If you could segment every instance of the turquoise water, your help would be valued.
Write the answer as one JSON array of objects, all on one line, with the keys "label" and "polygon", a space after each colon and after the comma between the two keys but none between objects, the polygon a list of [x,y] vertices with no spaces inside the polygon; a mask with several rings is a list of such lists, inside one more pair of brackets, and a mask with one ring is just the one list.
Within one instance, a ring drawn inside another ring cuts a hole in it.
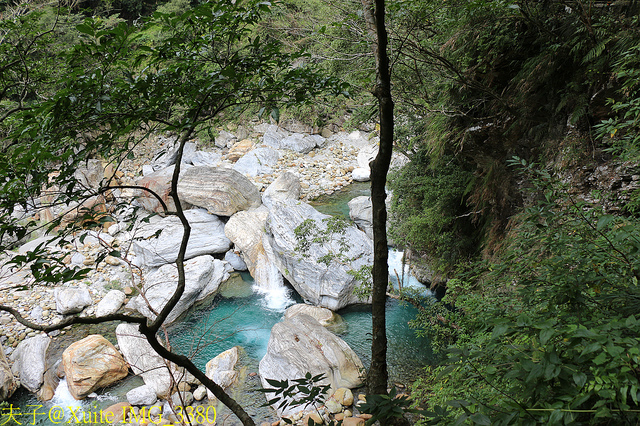
[{"label": "turquoise water", "polygon": [[334,216],[341,216],[349,221],[349,211],[348,202],[352,199],[359,196],[370,196],[370,182],[355,182],[340,191],[330,195],[324,195],[310,202],[312,206],[322,213]]},{"label": "turquoise water", "polygon": [[[272,409],[260,406],[265,402],[264,395],[256,390],[261,387],[257,374],[259,361],[266,353],[271,327],[283,318],[283,310],[269,309],[264,295],[253,291],[253,280],[248,274],[236,275],[223,285],[219,295],[200,304],[188,312],[179,322],[168,329],[173,351],[190,356],[198,367],[204,370],[207,362],[221,352],[235,346],[243,347],[239,362],[240,370],[239,383],[230,389],[231,394],[248,412],[253,418],[263,422],[276,420]],[[407,384],[414,380],[419,370],[433,360],[428,339],[418,338],[408,324],[415,316],[416,312],[414,307],[390,298],[387,303],[388,367],[391,382]],[[353,348],[367,368],[370,362],[371,326],[370,306],[361,305],[348,307],[338,312],[346,321],[346,329],[340,336]],[[353,185],[343,192],[313,203],[316,208],[326,214],[339,215],[348,218],[347,202],[356,196],[369,194],[369,183]],[[85,409],[91,410],[93,402],[102,408],[124,399],[124,395],[128,390],[141,384],[140,378],[129,378],[108,390],[101,401],[83,402]],[[218,402],[218,424],[233,425],[240,423]],[[34,397],[25,393],[21,393],[11,400],[18,406],[25,407],[29,404],[38,404]],[[398,263],[401,256],[396,252],[390,251],[391,270],[402,271],[402,265]],[[302,302],[290,288],[289,295],[282,295],[291,303]],[[35,423],[41,425],[51,425],[44,416]],[[422,286],[414,280],[404,284],[410,286]],[[58,402],[64,405],[74,402],[65,400]],[[50,407],[48,402],[43,409]],[[107,332],[109,338],[114,338]]]},{"label": "turquoise water", "polygon": [[[251,414],[262,420],[274,419],[271,409],[258,407],[264,402],[264,396],[256,391],[260,386],[259,378],[250,373],[258,373],[258,363],[266,352],[272,326],[283,318],[283,310],[268,309],[264,295],[252,291],[253,279],[247,274],[243,274],[241,278],[230,281],[215,299],[193,310],[169,331],[174,349],[192,357],[197,366],[204,369],[207,362],[221,352],[237,345],[242,347],[240,382],[234,389],[234,397],[244,406],[249,408]],[[416,317],[416,309],[409,305],[390,298],[387,303],[388,368],[390,382],[409,384],[423,367],[434,361],[428,339],[417,336],[407,323]],[[346,341],[358,355],[366,367],[370,365],[371,325],[370,305],[358,305],[346,308],[338,312],[345,319],[347,327],[340,337]],[[339,215],[348,219],[348,201],[357,196],[369,194],[369,183],[355,184],[341,192],[312,203],[315,208],[326,214]],[[396,282],[394,270],[402,276],[401,254],[391,249],[389,258],[392,283]],[[408,276],[403,285],[416,288],[422,287],[424,293],[429,294],[428,290],[413,278]],[[302,302],[290,289],[291,302]],[[221,415],[229,414],[225,407],[218,406]]]},{"label": "turquoise water", "polygon": [[[242,346],[239,383],[231,388],[232,395],[253,417],[263,421],[276,419],[271,409],[259,406],[265,402],[263,394],[257,391],[261,386],[257,373],[259,360],[266,354],[271,328],[283,318],[283,312],[269,309],[265,306],[264,296],[257,293],[246,294],[253,282],[250,276],[244,275],[242,281],[236,280],[232,288],[245,295],[225,298],[220,296],[187,314],[179,323],[169,329],[170,339],[174,350],[191,357],[199,368],[204,369],[207,362],[221,352],[235,346]],[[414,307],[389,298],[387,305],[388,360],[389,378],[392,383],[409,384],[421,368],[432,361],[432,354],[427,338],[418,338],[408,324],[415,316],[416,312]],[[346,308],[338,312],[345,319],[347,327],[340,337],[346,341],[358,355],[366,367],[370,365],[371,325],[370,307],[365,304]],[[231,416],[227,408],[218,403],[217,408],[219,416]],[[235,424],[234,417],[230,417],[225,424]]]},{"label": "turquoise water", "polygon": [[[257,372],[257,364],[266,353],[271,328],[283,318],[283,312],[267,309],[263,303],[263,297],[256,292],[244,297],[236,297],[230,298],[218,297],[209,304],[191,312],[179,323],[169,329],[173,349],[192,358],[196,365],[203,369],[208,361],[221,352],[235,346],[241,346],[244,350],[243,363],[250,371]],[[390,298],[387,302],[387,331],[389,343],[388,355],[389,361],[390,379],[397,382],[408,383],[415,377],[416,370],[430,362],[432,356],[427,338],[418,338],[408,324],[417,315],[414,307]],[[370,307],[366,305],[358,305],[345,308],[338,312],[345,320],[347,324],[346,331],[340,335],[356,352],[366,366],[370,363],[371,327]],[[244,283],[238,285],[250,286],[253,282],[249,276],[244,276]]]}]

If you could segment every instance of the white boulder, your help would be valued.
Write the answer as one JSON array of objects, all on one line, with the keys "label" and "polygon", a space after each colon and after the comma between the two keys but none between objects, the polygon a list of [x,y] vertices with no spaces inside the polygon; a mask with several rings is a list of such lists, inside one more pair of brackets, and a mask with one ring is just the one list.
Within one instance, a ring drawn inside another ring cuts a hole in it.
[{"label": "white boulder", "polygon": [[[155,267],[176,262],[184,230],[183,226],[178,217],[170,216],[153,223],[143,224],[132,246],[134,253],[145,267]],[[192,209],[184,212],[191,227],[191,232],[184,259],[190,259],[202,255],[227,252],[231,245],[231,241],[224,235],[224,224],[217,216],[209,214],[203,209]]]}]

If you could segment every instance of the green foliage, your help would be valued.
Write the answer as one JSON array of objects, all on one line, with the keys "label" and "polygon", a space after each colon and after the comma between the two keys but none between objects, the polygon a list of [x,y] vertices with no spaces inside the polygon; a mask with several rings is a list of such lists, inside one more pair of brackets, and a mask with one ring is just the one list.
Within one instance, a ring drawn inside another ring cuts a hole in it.
[{"label": "green foliage", "polygon": [[336,217],[330,217],[322,219],[320,223],[313,219],[307,219],[295,228],[294,232],[298,243],[294,251],[302,253],[302,257],[307,257],[312,244],[322,245],[328,249],[328,253],[317,260],[328,266],[331,262],[348,263],[356,259],[347,256],[350,248],[349,242],[345,235],[345,230],[349,226],[349,222],[342,218]]},{"label": "green foliage", "polygon": [[461,167],[453,157],[446,157],[432,163],[424,150],[413,156],[411,162],[398,172],[389,177],[389,189],[394,192],[390,211],[391,220],[389,231],[391,239],[397,244],[408,248],[416,252],[426,254],[446,269],[474,254],[477,244],[474,234],[473,214],[464,203],[465,190],[471,181],[472,175]]},{"label": "green foliage", "polygon": [[310,407],[316,408],[323,404],[327,397],[327,392],[331,389],[331,384],[325,384],[326,378],[323,373],[312,377],[311,373],[307,372],[304,378],[297,379],[293,379],[291,385],[287,379],[283,380],[266,379],[267,383],[274,387],[257,389],[258,391],[268,394],[272,394],[267,402],[261,406],[277,406],[277,410],[285,410],[289,408],[301,407],[301,411]]},{"label": "green foliage", "polygon": [[[0,224],[0,234],[23,238],[30,230],[11,214],[18,205],[33,207],[33,200],[47,194],[47,202],[37,208],[74,205],[101,194],[110,182],[102,181],[103,188],[84,188],[75,174],[87,159],[97,157],[118,167],[125,158],[133,158],[138,143],[153,132],[169,131],[178,134],[183,142],[200,130],[208,127],[224,110],[239,113],[249,105],[266,106],[272,111],[277,105],[310,102],[317,93],[335,90],[333,94],[340,94],[346,86],[332,78],[322,77],[310,67],[290,65],[307,56],[303,51],[285,51],[277,40],[254,36],[255,25],[270,11],[267,3],[252,0],[243,2],[225,1],[202,4],[180,15],[158,13],[136,26],[121,22],[112,27],[105,26],[102,18],[88,18],[77,26],[79,43],[58,50],[50,59],[52,32],[41,32],[36,25],[41,15],[27,15],[19,21],[1,21],[7,35],[14,43],[0,46],[0,63],[6,79],[0,110],[5,138],[0,155],[0,207],[6,212]],[[63,226],[60,216],[50,226],[51,232],[74,232],[79,227],[106,220],[104,216],[90,218],[94,212],[85,211],[78,221]],[[3,249],[17,240],[2,238]],[[50,67],[60,72],[50,77]],[[149,40],[149,33],[162,35]]]},{"label": "green foliage", "polygon": [[157,7],[156,11],[165,14],[170,14],[172,13],[177,14],[181,14],[187,11],[191,8],[191,0],[171,0]]},{"label": "green foliage", "polygon": [[609,151],[620,155],[624,158],[637,160],[640,156],[640,62],[638,58],[640,53],[640,44],[636,44],[624,52],[615,64],[615,74],[620,84],[617,100],[612,98],[607,101],[616,115],[604,121],[596,126],[598,136],[610,144]]},{"label": "green foliage", "polygon": [[366,402],[359,406],[360,411],[373,415],[366,423],[366,425],[372,425],[379,420],[383,425],[393,419],[398,419],[403,417],[405,413],[421,413],[421,410],[410,408],[411,402],[406,395],[398,396],[395,387],[391,389],[388,395],[368,395]]},{"label": "green foliage", "polygon": [[[332,121],[342,122],[343,116],[359,110],[361,105],[370,110],[369,88],[372,78],[373,59],[369,45],[363,36],[366,32],[360,10],[362,6],[359,1],[351,0],[338,3],[319,0],[288,0],[274,3],[273,13],[260,25],[260,34],[279,39],[286,45],[292,48],[302,47],[311,54],[304,62],[317,64],[326,74],[336,76],[349,84],[349,96],[353,100],[347,101],[330,97],[325,97],[310,105],[295,105],[285,108],[283,115],[294,116],[307,123],[320,127]],[[363,122],[355,122],[359,125]]]},{"label": "green foliage", "polygon": [[640,361],[640,324],[636,317],[640,304],[640,261],[636,254],[640,249],[640,226],[630,219],[601,214],[597,207],[576,201],[548,172],[517,158],[512,161],[534,184],[531,190],[540,197],[520,218],[519,224],[499,262],[484,262],[450,289],[443,302],[453,307],[446,316],[460,328],[455,345],[448,352],[447,361],[415,384],[417,399],[433,401],[429,424],[469,421],[478,424],[575,424],[636,423],[639,417]]},{"label": "green foliage", "polygon": [[[522,204],[517,177],[503,165],[514,154],[533,161],[555,156],[559,142],[568,131],[584,135],[580,148],[582,152],[591,152],[599,147],[589,141],[593,125],[612,118],[604,132],[611,134],[624,120],[630,131],[620,133],[634,138],[637,133],[631,130],[635,117],[633,95],[623,94],[635,79],[631,74],[637,63],[634,47],[640,38],[636,6],[606,5],[592,2],[571,4],[557,0],[542,2],[523,0],[489,1],[454,1],[445,2],[405,1],[389,2],[390,34],[397,56],[393,66],[394,95],[397,107],[397,147],[411,155],[423,150],[436,158],[455,154],[458,164],[475,175],[464,201],[482,222],[486,252],[490,253],[502,239],[510,218]],[[614,103],[606,104],[609,97],[615,98]]]},{"label": "green foliage", "polygon": [[[350,250],[351,246],[345,233],[346,229],[351,225],[348,221],[340,217],[331,216],[320,221],[312,219],[306,219],[294,229],[297,242],[295,250],[303,257],[308,257],[312,245],[321,245],[326,253],[318,258],[318,262],[329,267],[332,263],[349,264],[359,259],[351,255]],[[348,270],[348,274],[354,277],[359,284],[354,289],[354,293],[364,300],[370,296],[372,279],[372,265],[365,264],[357,269]]]}]

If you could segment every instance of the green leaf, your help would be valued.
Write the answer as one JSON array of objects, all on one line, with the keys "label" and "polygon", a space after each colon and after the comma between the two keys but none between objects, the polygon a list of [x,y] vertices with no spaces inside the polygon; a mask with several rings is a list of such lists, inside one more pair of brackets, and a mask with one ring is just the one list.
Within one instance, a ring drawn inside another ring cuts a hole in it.
[{"label": "green leaf", "polygon": [[277,388],[285,387],[288,385],[288,381],[286,380],[281,381],[273,379],[266,379],[267,383]]},{"label": "green leaf", "polygon": [[80,32],[86,34],[90,36],[94,36],[95,34],[94,28],[90,26],[85,23],[84,23],[76,26],[76,29]]},{"label": "green leaf", "polygon": [[630,391],[630,395],[634,403],[637,405],[639,400],[638,397],[638,386],[634,384],[634,385],[631,386]]},{"label": "green leaf", "polygon": [[491,338],[494,339],[500,336],[506,332],[509,328],[509,326],[505,324],[499,324],[494,327]]},{"label": "green leaf", "polygon": [[549,328],[541,330],[540,335],[540,341],[541,345],[546,345],[550,338],[554,336],[556,334],[555,330],[551,328]]},{"label": "green leaf", "polygon": [[473,415],[469,418],[476,424],[481,425],[491,425],[491,420],[485,415],[481,413],[477,413]]},{"label": "green leaf", "polygon": [[599,218],[596,227],[598,231],[602,231],[605,228],[613,221],[614,217],[610,215],[604,215]]},{"label": "green leaf", "polygon": [[548,424],[561,424],[564,413],[560,410],[554,410],[551,414],[549,418]]},{"label": "green leaf", "polygon": [[279,123],[280,113],[280,112],[279,108],[275,107],[273,108],[272,109],[270,115],[273,120],[277,123]]},{"label": "green leaf", "polygon": [[581,353],[581,356],[584,355],[597,351],[602,349],[602,345],[599,343],[591,343],[585,347]]},{"label": "green leaf", "polygon": [[575,383],[578,388],[583,388],[586,383],[587,379],[587,375],[581,372],[579,372],[573,374],[573,379]]},{"label": "green leaf", "polygon": [[597,365],[600,365],[606,362],[607,360],[607,355],[605,352],[601,352],[593,361],[593,363]]}]

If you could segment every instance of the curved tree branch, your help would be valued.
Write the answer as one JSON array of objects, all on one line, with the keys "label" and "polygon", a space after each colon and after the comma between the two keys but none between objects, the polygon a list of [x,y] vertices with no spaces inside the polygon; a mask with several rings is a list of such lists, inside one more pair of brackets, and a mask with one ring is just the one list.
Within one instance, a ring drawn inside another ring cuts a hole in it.
[{"label": "curved tree branch", "polygon": [[32,322],[26,319],[15,309],[9,306],[4,305],[0,305],[0,311],[4,311],[9,313],[16,318],[19,323],[27,327],[38,331],[49,332],[62,329],[75,324],[99,324],[112,321],[120,321],[132,323],[143,324],[148,320],[144,317],[140,317],[122,314],[113,314],[101,317],[81,317],[74,315],[54,325],[43,325]]}]

